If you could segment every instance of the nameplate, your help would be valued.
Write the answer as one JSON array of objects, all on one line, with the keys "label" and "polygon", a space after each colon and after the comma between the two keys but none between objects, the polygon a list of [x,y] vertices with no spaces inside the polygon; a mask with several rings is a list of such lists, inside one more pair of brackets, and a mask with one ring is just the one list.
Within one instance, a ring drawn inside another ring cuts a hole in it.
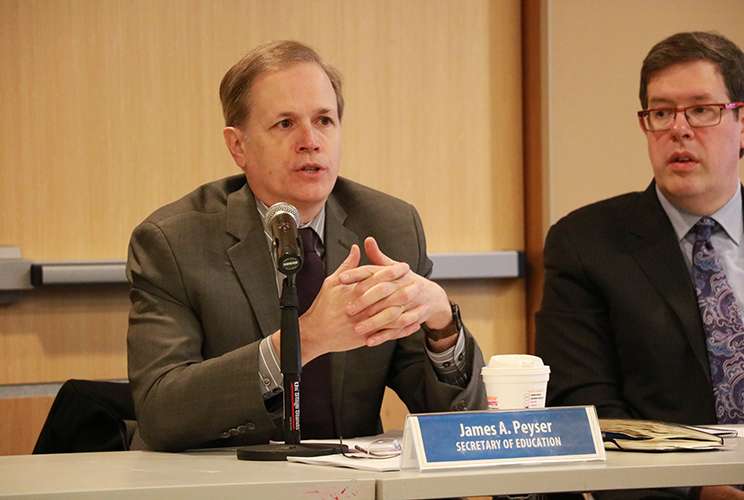
[{"label": "nameplate", "polygon": [[581,461],[602,461],[606,460],[596,409],[592,406],[580,407],[563,407],[524,410],[415,414],[407,416],[404,430],[402,468],[416,468],[423,470],[515,464]]}]

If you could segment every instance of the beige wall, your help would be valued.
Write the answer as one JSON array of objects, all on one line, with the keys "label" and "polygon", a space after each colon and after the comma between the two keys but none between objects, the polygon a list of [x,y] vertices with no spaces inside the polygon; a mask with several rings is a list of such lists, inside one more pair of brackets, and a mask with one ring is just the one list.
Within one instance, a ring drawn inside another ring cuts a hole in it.
[{"label": "beige wall", "polygon": [[548,149],[546,161],[546,217],[553,223],[573,209],[592,202],[626,192],[645,189],[652,178],[644,137],[640,129],[635,112],[641,109],[638,97],[639,78],[642,61],[652,46],[663,38],[679,31],[717,30],[744,48],[744,4],[739,0],[700,1],[696,0],[548,0],[545,5],[548,92],[547,117],[544,123]]},{"label": "beige wall", "polygon": [[[315,46],[345,76],[344,159],[341,174],[415,203],[422,216],[431,252],[491,251],[523,248],[521,124],[520,3],[515,0],[110,0],[0,1],[0,245],[19,245],[24,257],[33,260],[124,259],[131,229],[155,208],[179,197],[207,181],[239,172],[224,147],[217,89],[223,73],[250,48],[268,39],[295,38]],[[82,288],[26,292],[22,303],[0,307],[0,386],[63,381],[70,378],[125,378],[127,291],[122,287],[105,290]],[[486,354],[525,351],[524,282],[517,280],[445,283]],[[29,452],[40,427],[38,398],[0,403],[0,454]],[[401,426],[400,413],[391,413],[387,422]]]}]

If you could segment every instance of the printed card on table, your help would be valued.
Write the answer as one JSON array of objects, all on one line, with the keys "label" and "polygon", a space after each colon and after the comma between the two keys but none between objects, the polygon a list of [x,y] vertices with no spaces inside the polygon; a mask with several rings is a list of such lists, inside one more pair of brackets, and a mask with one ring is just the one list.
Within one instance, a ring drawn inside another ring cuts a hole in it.
[{"label": "printed card on table", "polygon": [[581,407],[564,407],[525,410],[416,414],[407,416],[404,433],[402,467],[422,470],[514,464],[584,461],[605,461],[606,457],[596,411],[593,406]]}]

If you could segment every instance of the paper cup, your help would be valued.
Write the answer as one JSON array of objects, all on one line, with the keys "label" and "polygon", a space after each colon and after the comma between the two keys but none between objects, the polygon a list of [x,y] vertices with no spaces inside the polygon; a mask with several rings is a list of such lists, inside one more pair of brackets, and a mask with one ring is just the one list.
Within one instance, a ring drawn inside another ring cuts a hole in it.
[{"label": "paper cup", "polygon": [[506,410],[532,408],[544,408],[550,371],[550,367],[544,365],[541,358],[529,355],[499,355],[491,357],[487,366],[482,368],[482,375],[485,385],[489,410]]}]

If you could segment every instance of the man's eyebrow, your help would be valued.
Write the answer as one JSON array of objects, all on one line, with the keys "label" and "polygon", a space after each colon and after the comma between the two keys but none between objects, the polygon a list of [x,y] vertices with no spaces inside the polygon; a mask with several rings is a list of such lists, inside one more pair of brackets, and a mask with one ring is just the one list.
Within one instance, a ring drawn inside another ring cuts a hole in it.
[{"label": "man's eyebrow", "polygon": [[670,106],[671,108],[672,102],[670,99],[658,98],[651,98],[653,99],[649,99],[649,108],[653,105],[658,106]]},{"label": "man's eyebrow", "polygon": [[[652,105],[657,106],[674,107],[675,105],[675,99],[660,97],[656,97],[649,99],[649,108]],[[710,94],[706,93],[702,94],[696,95],[684,99],[694,103],[711,103],[715,101]]]},{"label": "man's eyebrow", "polygon": [[[281,112],[278,112],[275,116],[276,119],[291,118],[296,117],[298,113],[290,111],[285,111]],[[325,108],[320,108],[316,109],[313,113],[314,116],[321,115],[325,115],[335,113],[335,111],[333,108],[329,108],[323,107]]]}]

